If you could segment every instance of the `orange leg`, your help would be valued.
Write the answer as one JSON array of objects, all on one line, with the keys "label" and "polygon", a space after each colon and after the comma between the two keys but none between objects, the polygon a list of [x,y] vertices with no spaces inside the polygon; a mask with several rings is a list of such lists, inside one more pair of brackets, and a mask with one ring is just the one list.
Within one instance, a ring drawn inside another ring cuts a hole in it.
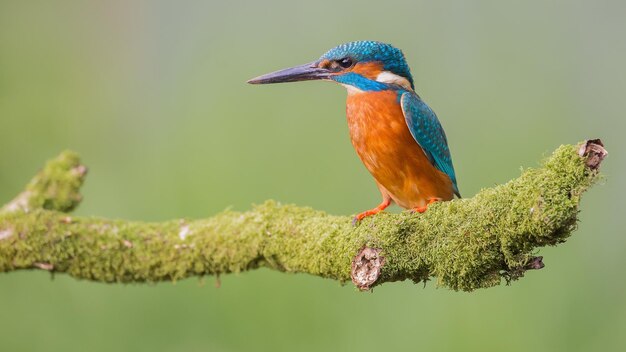
[{"label": "orange leg", "polygon": [[360,221],[366,217],[374,215],[382,211],[388,207],[391,203],[391,199],[385,197],[381,203],[376,207],[372,209],[359,213],[353,220],[353,225],[355,225]]},{"label": "orange leg", "polygon": [[442,199],[440,198],[430,198],[428,201],[426,206],[418,207],[413,208],[412,211],[416,212],[423,213],[427,210],[428,205],[438,201],[442,201]]}]

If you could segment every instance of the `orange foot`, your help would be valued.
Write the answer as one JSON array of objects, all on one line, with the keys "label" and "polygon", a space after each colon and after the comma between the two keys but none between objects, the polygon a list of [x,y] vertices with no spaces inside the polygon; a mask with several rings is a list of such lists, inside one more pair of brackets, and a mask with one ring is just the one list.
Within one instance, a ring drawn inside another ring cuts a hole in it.
[{"label": "orange foot", "polygon": [[442,199],[440,198],[430,198],[427,203],[427,205],[420,207],[416,207],[411,210],[414,212],[424,213],[427,209],[428,205],[438,201],[442,201]]},{"label": "orange foot", "polygon": [[391,200],[389,199],[383,199],[383,201],[376,207],[358,214],[353,220],[353,225],[355,225],[360,221],[366,217],[377,214],[385,209],[391,204]]}]

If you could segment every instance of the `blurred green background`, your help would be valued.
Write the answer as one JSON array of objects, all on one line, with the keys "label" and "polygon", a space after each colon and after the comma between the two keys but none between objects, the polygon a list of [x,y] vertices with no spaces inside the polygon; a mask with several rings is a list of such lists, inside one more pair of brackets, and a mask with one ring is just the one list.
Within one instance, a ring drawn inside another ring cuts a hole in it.
[{"label": "blurred green background", "polygon": [[154,285],[105,285],[37,272],[0,274],[0,351],[244,351],[395,350],[618,351],[626,345],[626,242],[623,224],[626,160],[622,135],[625,130],[626,3],[622,1],[408,1],[404,2],[184,1],[0,1],[0,204],[14,197],[43,163],[67,147],[80,153],[91,170],[77,214],[154,221],[183,217],[205,217],[229,207],[243,211],[267,199],[310,206],[336,214],[352,214],[377,204],[380,195],[351,147],[345,121],[343,88],[324,82],[259,87],[244,84],[252,76],[313,60],[333,46],[350,40],[369,39],[391,42],[405,51],[415,79],[417,91],[439,115],[449,137],[462,193],[466,196],[517,176],[521,167],[533,166],[560,144],[601,137],[610,153],[604,165],[605,182],[591,190],[582,201],[579,229],[565,245],[541,250],[547,266],[508,287],[502,286],[468,294],[408,283],[386,284],[371,294],[358,293],[353,287],[306,275],[290,275],[263,270],[222,277],[222,287],[216,290],[212,277],[203,284],[194,279]]}]

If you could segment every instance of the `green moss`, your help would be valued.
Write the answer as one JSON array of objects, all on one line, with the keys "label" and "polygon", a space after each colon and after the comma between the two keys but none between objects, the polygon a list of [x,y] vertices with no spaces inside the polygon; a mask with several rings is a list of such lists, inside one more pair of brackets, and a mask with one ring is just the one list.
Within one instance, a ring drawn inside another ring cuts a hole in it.
[{"label": "green moss", "polygon": [[40,208],[65,212],[70,211],[78,205],[82,198],[80,194],[80,188],[83,184],[87,169],[80,164],[80,160],[78,155],[71,151],[64,151],[56,158],[48,162],[44,168],[35,176],[27,186],[25,191],[15,199],[0,210],[8,211],[37,209]]},{"label": "green moss", "polygon": [[37,263],[52,264],[55,272],[64,272],[78,278],[107,282],[150,282],[181,279],[186,277],[245,271],[263,266],[287,272],[301,272],[346,282],[350,280],[351,260],[362,246],[381,248],[386,261],[377,283],[409,279],[419,283],[434,275],[438,285],[466,291],[497,285],[505,279],[517,279],[537,248],[563,242],[575,228],[580,196],[597,178],[597,173],[589,170],[578,155],[576,146],[561,146],[541,168],[525,170],[520,177],[505,184],[481,191],[475,197],[433,204],[425,214],[400,213],[396,214],[383,213],[352,226],[351,217],[329,215],[321,211],[269,201],[246,212],[227,211],[207,219],[191,221],[183,220],[155,223],[130,222],[92,218],[69,218],[66,214],[48,209],[64,211],[76,206],[82,177],[74,174],[79,163],[75,154],[67,153],[49,164],[29,186],[31,211],[0,212],[0,271],[33,268]]}]

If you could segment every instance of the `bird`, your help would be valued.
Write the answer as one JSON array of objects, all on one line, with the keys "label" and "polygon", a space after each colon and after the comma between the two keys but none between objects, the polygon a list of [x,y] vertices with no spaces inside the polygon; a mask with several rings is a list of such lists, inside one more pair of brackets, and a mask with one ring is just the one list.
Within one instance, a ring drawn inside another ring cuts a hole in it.
[{"label": "bird", "polygon": [[334,47],[312,62],[266,74],[249,80],[249,84],[266,84],[316,80],[335,82],[347,88],[346,115],[352,144],[362,162],[373,177],[382,197],[382,201],[378,206],[360,213],[353,218],[355,224],[365,218],[379,213],[394,203],[403,208],[422,213],[434,202],[452,200],[454,196],[461,197],[446,135],[438,117],[416,92],[413,78],[403,52],[390,44],[367,40],[350,42]]}]

